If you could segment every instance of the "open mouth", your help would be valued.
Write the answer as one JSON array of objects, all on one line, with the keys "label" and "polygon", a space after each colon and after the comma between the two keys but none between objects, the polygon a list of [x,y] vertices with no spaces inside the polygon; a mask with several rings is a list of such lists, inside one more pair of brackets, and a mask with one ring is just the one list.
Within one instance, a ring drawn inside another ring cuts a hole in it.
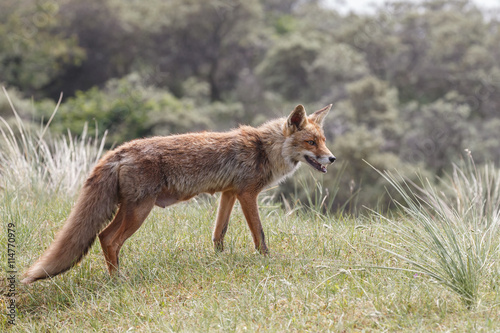
[{"label": "open mouth", "polygon": [[304,155],[305,160],[313,167],[317,170],[323,173],[326,173],[327,171],[327,170],[326,166],[323,165],[318,162],[312,158],[306,155]]}]

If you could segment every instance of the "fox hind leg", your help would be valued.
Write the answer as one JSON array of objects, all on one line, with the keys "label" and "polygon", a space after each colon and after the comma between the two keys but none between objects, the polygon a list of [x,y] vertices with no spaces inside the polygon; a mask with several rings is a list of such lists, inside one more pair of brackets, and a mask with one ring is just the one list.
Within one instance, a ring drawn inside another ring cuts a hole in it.
[{"label": "fox hind leg", "polygon": [[214,247],[216,251],[223,251],[223,242],[226,231],[228,226],[230,215],[236,199],[236,195],[231,191],[226,191],[222,193],[217,214],[216,222],[213,233],[213,239]]},{"label": "fox hind leg", "polygon": [[131,203],[122,203],[115,217],[110,225],[99,234],[99,239],[102,247],[109,273],[112,275],[119,269],[119,252],[124,242],[138,230],[154,206],[155,202],[155,198],[149,198],[139,202]]},{"label": "fox hind leg", "polygon": [[111,245],[111,241],[112,237],[117,231],[120,227],[123,221],[125,209],[121,206],[118,211],[113,220],[99,235],[99,238],[108,269],[110,274],[114,273],[118,268],[118,260],[113,249]]}]

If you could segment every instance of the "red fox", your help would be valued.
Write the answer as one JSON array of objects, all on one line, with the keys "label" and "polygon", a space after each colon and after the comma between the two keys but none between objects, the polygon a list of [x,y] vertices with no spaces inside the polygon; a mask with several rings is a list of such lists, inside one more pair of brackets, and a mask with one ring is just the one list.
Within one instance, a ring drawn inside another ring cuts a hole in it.
[{"label": "red fox", "polygon": [[325,145],[325,138],[322,128],[323,122],[332,104],[307,116],[303,105],[297,105],[288,118],[275,119],[256,128],[243,126],[225,133],[205,132],[139,139],[128,142],[105,154],[95,167],[86,181],[68,218],[50,246],[25,274],[22,283],[26,284],[65,272],[81,260],[91,246],[98,235],[110,275],[115,273],[119,266],[119,251],[124,243],[142,224],[154,206],[165,207],[191,198],[201,193],[222,192],[213,234],[213,242],[216,250],[222,251],[224,238],[234,203],[238,199],[252,235],[256,250],[263,254],[268,252],[258,211],[257,196],[266,187],[292,174],[302,162],[323,173],[327,173],[327,166],[336,159]]}]

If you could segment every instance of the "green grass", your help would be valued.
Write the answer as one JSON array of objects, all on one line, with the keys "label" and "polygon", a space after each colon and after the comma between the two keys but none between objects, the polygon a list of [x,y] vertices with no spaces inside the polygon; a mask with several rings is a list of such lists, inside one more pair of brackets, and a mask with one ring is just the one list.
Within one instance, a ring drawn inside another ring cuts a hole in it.
[{"label": "green grass", "polygon": [[[497,285],[499,274],[487,281],[481,297],[482,302],[473,310],[468,310],[457,295],[426,276],[402,271],[392,271],[369,268],[374,266],[409,267],[406,262],[366,244],[382,244],[386,241],[395,242],[395,238],[374,219],[369,223],[353,218],[343,218],[326,221],[315,214],[286,214],[277,207],[262,207],[261,211],[271,256],[264,257],[254,252],[251,237],[240,209],[235,208],[226,239],[226,251],[220,254],[213,252],[211,241],[211,230],[216,211],[216,202],[212,199],[178,205],[164,210],[155,208],[143,227],[125,244],[121,254],[121,269],[126,278],[114,279],[107,275],[99,244],[95,244],[90,253],[80,265],[61,276],[27,286],[18,285],[17,315],[15,331],[159,331],[339,331],[346,330],[401,331],[469,330],[499,331],[500,295]],[[72,200],[60,197],[39,200],[3,195],[0,207],[2,220],[16,223],[16,241],[18,248],[16,263],[20,272],[27,268],[50,242],[71,208]],[[6,250],[0,251],[2,264],[6,262]],[[6,318],[1,316],[2,326],[7,327]],[[6,244],[5,233],[2,233],[1,244]]]}]

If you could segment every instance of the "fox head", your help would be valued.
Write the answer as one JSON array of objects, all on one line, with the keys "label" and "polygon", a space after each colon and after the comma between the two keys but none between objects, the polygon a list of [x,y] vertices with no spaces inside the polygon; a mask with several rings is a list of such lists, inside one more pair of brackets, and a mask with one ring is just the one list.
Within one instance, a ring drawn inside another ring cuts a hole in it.
[{"label": "fox head", "polygon": [[303,162],[309,165],[315,169],[323,173],[327,173],[327,166],[334,162],[336,158],[325,145],[325,136],[322,128],[324,119],[333,105],[330,104],[308,116],[302,105],[297,105],[286,120],[283,129],[283,133],[286,137],[285,142],[285,149],[284,153],[293,163]]}]

